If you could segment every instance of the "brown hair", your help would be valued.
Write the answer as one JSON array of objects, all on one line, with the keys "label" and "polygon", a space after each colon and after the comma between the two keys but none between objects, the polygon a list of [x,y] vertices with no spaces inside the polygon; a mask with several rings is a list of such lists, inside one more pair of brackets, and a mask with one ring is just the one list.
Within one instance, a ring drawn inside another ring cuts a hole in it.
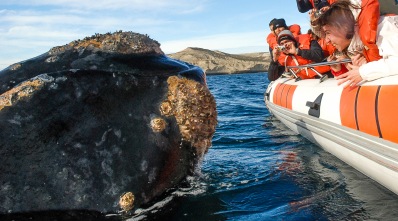
[{"label": "brown hair", "polygon": [[322,27],[326,25],[328,25],[339,28],[340,29],[346,33],[346,38],[348,39],[352,39],[354,35],[354,28],[356,24],[356,22],[353,14],[351,10],[351,8],[356,9],[361,8],[352,4],[351,4],[349,0],[338,0],[330,6],[330,8],[320,16],[316,22],[317,22],[320,27]]}]

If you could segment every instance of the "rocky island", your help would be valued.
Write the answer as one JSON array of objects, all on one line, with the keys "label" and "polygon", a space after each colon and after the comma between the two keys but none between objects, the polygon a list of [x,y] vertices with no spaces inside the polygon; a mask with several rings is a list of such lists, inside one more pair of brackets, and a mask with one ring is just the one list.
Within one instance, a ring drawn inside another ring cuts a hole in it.
[{"label": "rocky island", "polygon": [[172,58],[176,59],[198,66],[204,70],[208,75],[215,74],[229,74],[242,73],[263,72],[267,71],[270,60],[270,56],[268,52],[249,53],[243,54],[229,54],[224,52],[192,47],[189,47],[184,50],[176,53],[171,54],[167,55]]}]

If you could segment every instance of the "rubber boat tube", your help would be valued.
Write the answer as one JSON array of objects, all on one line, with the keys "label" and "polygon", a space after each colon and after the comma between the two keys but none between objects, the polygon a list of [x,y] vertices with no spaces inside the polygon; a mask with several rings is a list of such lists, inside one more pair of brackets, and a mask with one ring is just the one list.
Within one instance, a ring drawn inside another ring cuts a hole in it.
[{"label": "rubber boat tube", "polygon": [[324,82],[314,79],[298,81],[286,78],[280,78],[270,83],[265,93],[265,102],[267,107],[272,114],[288,127],[337,157],[398,195],[398,112],[398,105],[394,101],[398,95],[398,76],[393,76],[366,83],[358,87],[344,89],[343,85],[337,86],[336,79],[328,79]]}]

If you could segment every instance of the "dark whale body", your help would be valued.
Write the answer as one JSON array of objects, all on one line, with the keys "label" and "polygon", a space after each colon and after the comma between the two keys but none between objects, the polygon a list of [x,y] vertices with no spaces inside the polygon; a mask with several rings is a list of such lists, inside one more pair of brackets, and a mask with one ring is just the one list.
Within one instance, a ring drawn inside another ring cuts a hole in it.
[{"label": "dark whale body", "polygon": [[[159,44],[146,36],[130,32],[117,32],[112,34],[97,35],[62,46],[54,48],[42,55],[23,62],[15,64],[0,72],[0,213],[5,217],[18,217],[24,214],[82,214],[75,211],[88,211],[101,214],[129,211],[149,204],[182,182],[187,175],[191,174],[197,163],[210,146],[216,123],[215,101],[206,86],[204,73],[200,68],[168,58],[159,48]],[[121,206],[121,196],[125,193],[132,193],[133,201]]]}]

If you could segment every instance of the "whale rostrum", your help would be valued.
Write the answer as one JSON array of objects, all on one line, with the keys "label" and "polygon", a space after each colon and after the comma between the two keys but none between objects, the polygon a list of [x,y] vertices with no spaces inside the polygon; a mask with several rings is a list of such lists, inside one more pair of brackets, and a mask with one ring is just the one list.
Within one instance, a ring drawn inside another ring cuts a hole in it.
[{"label": "whale rostrum", "polygon": [[114,33],[98,34],[54,48],[39,56],[10,66],[0,72],[0,181],[0,214],[27,213],[41,211],[56,211],[83,210],[110,213],[130,211],[149,204],[179,185],[188,175],[192,175],[210,146],[217,122],[216,102],[206,85],[205,75],[201,69],[187,63],[169,58],[161,51],[159,43],[142,34],[118,31]]}]

